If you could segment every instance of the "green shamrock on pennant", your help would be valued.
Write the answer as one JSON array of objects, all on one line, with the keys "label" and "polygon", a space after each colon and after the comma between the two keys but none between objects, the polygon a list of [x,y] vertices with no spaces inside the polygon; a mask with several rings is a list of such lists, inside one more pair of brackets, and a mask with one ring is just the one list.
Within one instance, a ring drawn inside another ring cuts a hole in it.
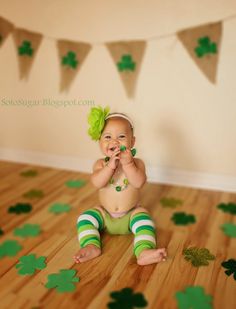
[{"label": "green shamrock on pennant", "polygon": [[38,258],[37,259],[35,254],[31,254],[29,255],[20,257],[19,261],[21,261],[15,266],[17,269],[20,268],[17,274],[24,275],[33,275],[37,269],[41,270],[47,267],[46,266],[45,260],[47,258],[43,256],[41,256]]},{"label": "green shamrock on pennant", "polygon": [[70,67],[73,69],[77,69],[76,68],[78,64],[78,59],[77,61],[76,53],[71,51],[68,51],[67,55],[62,58],[62,60],[61,64],[65,66]]},{"label": "green shamrock on pennant", "polygon": [[66,186],[72,188],[79,188],[85,185],[86,183],[86,181],[82,180],[70,180],[66,182]]},{"label": "green shamrock on pennant", "polygon": [[221,263],[222,267],[223,267],[229,270],[226,270],[225,273],[228,277],[229,276],[233,274],[233,277],[236,282],[236,260],[234,259],[230,259],[227,261],[225,261]]},{"label": "green shamrock on pennant", "polygon": [[118,70],[121,71],[134,71],[136,66],[136,64],[137,63],[133,62],[132,56],[129,54],[126,54],[122,55],[122,56],[120,60],[121,61],[117,63]]},{"label": "green shamrock on pennant", "polygon": [[201,266],[205,266],[209,265],[208,259],[209,260],[214,260],[215,258],[215,256],[211,254],[209,250],[207,248],[203,248],[191,247],[183,250],[182,254],[184,255],[185,260],[189,261],[191,262],[193,266],[197,267]]},{"label": "green shamrock on pennant", "polygon": [[79,282],[80,279],[76,277],[74,277],[76,273],[76,270],[73,269],[69,270],[65,270],[61,269],[59,273],[56,273],[48,275],[48,281],[45,286],[49,289],[54,288],[55,288],[57,292],[61,293],[66,292],[72,292],[74,291],[76,287],[74,283],[77,282]]},{"label": "green shamrock on pennant", "polygon": [[26,55],[32,57],[34,51],[31,45],[31,42],[26,40],[24,41],[23,41],[21,46],[18,47],[18,54],[22,56],[22,55]]},{"label": "green shamrock on pennant", "polygon": [[212,296],[210,295],[205,294],[204,288],[200,286],[188,286],[190,287],[186,287],[185,291],[182,292],[178,291],[175,295],[176,298],[178,303],[178,309],[211,309],[213,308],[212,303]]},{"label": "green shamrock on pennant", "polygon": [[69,212],[71,210],[71,206],[68,204],[54,203],[56,204],[54,204],[49,208],[49,212],[52,212],[56,214],[60,213]]},{"label": "green shamrock on pennant", "polygon": [[20,173],[21,176],[26,177],[33,177],[37,176],[38,172],[35,170],[29,170],[25,171],[22,171],[24,172]]},{"label": "green shamrock on pennant", "polygon": [[227,236],[235,238],[236,236],[236,224],[230,223],[226,223],[222,225],[221,224],[221,228],[223,231]]},{"label": "green shamrock on pennant", "polygon": [[38,236],[40,234],[41,230],[40,231],[40,226],[36,224],[25,224],[24,226],[20,228],[16,228],[14,231],[14,235],[17,236],[23,237],[23,238],[31,236],[32,237]]},{"label": "green shamrock on pennant", "polygon": [[18,214],[30,212],[32,209],[32,205],[27,203],[18,203],[14,205],[9,207],[8,212],[10,213],[14,213]]},{"label": "green shamrock on pennant", "polygon": [[196,56],[200,58],[207,54],[216,54],[217,52],[217,46],[215,42],[211,42],[210,38],[207,36],[206,36],[198,39],[198,44],[199,44],[195,49]]},{"label": "green shamrock on pennant", "polygon": [[117,291],[110,293],[111,298],[113,298],[113,302],[108,303],[108,308],[113,309],[120,309],[120,308],[124,309],[128,309],[144,307],[148,304],[142,293],[133,293],[133,290],[130,288],[125,288],[120,291]]},{"label": "green shamrock on pennant", "polygon": [[217,206],[217,207],[223,211],[229,213],[233,215],[236,215],[236,203],[231,203],[225,204],[227,203],[222,203]]},{"label": "green shamrock on pennant", "polygon": [[190,214],[189,215],[184,212],[177,212],[175,213],[174,213],[171,219],[176,225],[186,225],[191,224],[196,222],[195,216]]},{"label": "green shamrock on pennant", "polygon": [[0,245],[0,258],[3,258],[5,256],[13,257],[13,256],[17,255],[17,254],[22,248],[22,246],[17,242],[19,241],[13,240],[6,240],[5,242]]},{"label": "green shamrock on pennant", "polygon": [[176,208],[178,205],[182,205],[183,203],[183,201],[178,199],[172,198],[167,198],[165,197],[161,199],[160,202],[164,208],[165,207]]},{"label": "green shamrock on pennant", "polygon": [[29,191],[24,194],[23,193],[23,197],[30,199],[38,198],[42,198],[44,195],[43,191],[39,190],[38,190],[33,189]]}]

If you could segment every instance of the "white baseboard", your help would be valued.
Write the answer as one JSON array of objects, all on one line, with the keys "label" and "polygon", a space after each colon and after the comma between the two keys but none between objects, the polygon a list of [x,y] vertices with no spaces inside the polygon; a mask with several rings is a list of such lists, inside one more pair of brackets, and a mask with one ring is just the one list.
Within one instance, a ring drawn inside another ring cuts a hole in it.
[{"label": "white baseboard", "polygon": [[[222,175],[188,171],[166,167],[155,167],[147,166],[146,170],[147,170],[148,181],[156,183],[190,187],[212,190],[232,192],[236,193],[236,176],[226,175]],[[52,167],[56,168],[76,171],[80,172],[91,173],[94,160],[82,159],[70,156],[61,156],[25,150],[11,149],[0,148],[0,160],[10,161],[14,162],[38,165]]]}]

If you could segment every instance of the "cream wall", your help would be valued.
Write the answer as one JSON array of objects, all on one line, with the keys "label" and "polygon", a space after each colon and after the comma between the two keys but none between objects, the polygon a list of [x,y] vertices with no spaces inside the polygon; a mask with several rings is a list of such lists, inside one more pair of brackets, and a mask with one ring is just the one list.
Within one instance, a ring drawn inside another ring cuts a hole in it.
[{"label": "cream wall", "polygon": [[[236,14],[236,0],[210,0],[200,1],[194,0],[136,1],[116,1],[112,0],[94,1],[70,0],[21,0],[0,0],[0,15],[13,22],[16,26],[43,33],[45,35],[35,61],[28,81],[19,81],[17,56],[11,35],[0,50],[0,100],[20,99],[27,100],[42,99],[59,100],[91,100],[97,105],[110,105],[112,111],[119,111],[129,114],[133,119],[136,126],[135,132],[137,140],[136,149],[154,175],[159,170],[178,171],[228,177],[236,181],[236,18],[223,21],[223,35],[218,70],[218,78],[217,85],[212,85],[194,64],[174,33],[179,30],[193,26],[220,20],[225,17]],[[86,119],[90,106],[56,107],[45,106],[28,108],[23,106],[0,106],[0,154],[3,159],[11,159],[13,153],[24,152],[27,162],[27,153],[48,155],[79,160],[91,164],[100,154],[97,144],[88,138]],[[146,39],[167,34],[173,34],[159,39],[153,39],[148,42],[138,82],[135,99],[128,99],[111,58],[102,42],[126,39]],[[68,94],[58,93],[59,77],[59,69],[56,46],[56,41],[52,38],[64,38],[73,40],[90,42],[94,45]],[[75,168],[79,169],[79,162]]]}]

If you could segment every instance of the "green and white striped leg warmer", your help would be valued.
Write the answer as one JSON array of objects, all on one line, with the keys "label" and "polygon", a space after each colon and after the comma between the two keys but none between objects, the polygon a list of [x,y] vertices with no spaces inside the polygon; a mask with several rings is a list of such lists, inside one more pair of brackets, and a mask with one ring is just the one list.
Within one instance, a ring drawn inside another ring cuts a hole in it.
[{"label": "green and white striped leg warmer", "polygon": [[134,235],[135,235],[134,242],[134,253],[137,258],[143,250],[148,249],[152,249],[156,248],[156,241],[155,226],[149,214],[144,212],[139,212],[141,213],[136,213],[132,218],[130,222],[130,228]]},{"label": "green and white striped leg warmer", "polygon": [[90,209],[82,213],[78,218],[77,223],[78,237],[80,245],[81,249],[82,248],[90,244],[94,245],[100,248],[101,248],[100,235],[99,231],[103,230],[104,225],[104,221],[102,216],[99,210],[95,209]]}]

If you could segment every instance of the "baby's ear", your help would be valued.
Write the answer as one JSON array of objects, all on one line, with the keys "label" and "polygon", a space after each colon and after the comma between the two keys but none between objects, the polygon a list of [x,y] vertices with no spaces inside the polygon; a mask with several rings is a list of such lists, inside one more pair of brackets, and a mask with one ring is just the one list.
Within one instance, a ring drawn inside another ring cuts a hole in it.
[{"label": "baby's ear", "polygon": [[134,146],[136,138],[134,137],[136,136],[133,136],[131,142],[131,148]]}]

